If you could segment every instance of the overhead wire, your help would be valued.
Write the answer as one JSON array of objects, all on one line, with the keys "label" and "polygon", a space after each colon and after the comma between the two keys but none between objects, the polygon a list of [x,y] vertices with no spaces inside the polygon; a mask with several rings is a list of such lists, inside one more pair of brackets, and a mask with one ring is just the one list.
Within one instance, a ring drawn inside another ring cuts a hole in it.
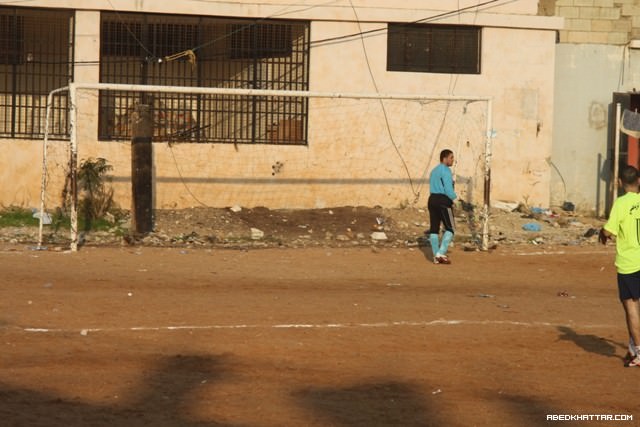
[{"label": "overhead wire", "polygon": [[135,34],[124,21],[120,15],[120,14],[113,4],[111,0],[107,0],[118,17],[118,18],[123,25],[127,31],[132,37],[149,55],[153,55],[153,54],[138,38]]},{"label": "overhead wire", "polygon": [[[170,61],[183,57],[187,57],[189,62],[195,67],[196,57],[195,52],[200,49],[225,38],[227,38],[234,34],[252,26],[256,24],[255,20],[249,24],[242,26],[232,33],[227,33],[223,36],[217,38],[205,43],[175,54],[166,56],[162,59]],[[172,145],[168,144],[169,149],[180,180],[187,191],[195,201],[204,207],[210,207],[198,199],[188,186],[181,172]],[[108,0],[121,23],[132,36],[137,43],[149,54],[151,58],[156,57],[135,35],[130,29],[126,22],[122,18],[110,0]],[[256,21],[259,22],[271,19],[275,16],[283,16],[288,8],[287,6],[276,13]],[[331,0],[321,4],[324,5],[335,3],[340,0]],[[304,10],[321,6],[319,5],[313,5]]]},{"label": "overhead wire", "polygon": [[[400,25],[412,25],[422,23],[427,23],[448,17],[457,15],[468,10],[475,9],[477,10],[482,7],[505,0],[487,0],[487,1],[473,5],[468,6],[454,10],[408,22]],[[316,45],[348,39],[365,35],[383,32],[387,30],[387,26],[365,31],[361,31],[354,33],[338,36],[312,41],[310,45]],[[505,3],[510,3],[519,0],[509,0]]]},{"label": "overhead wire", "polygon": [[[407,175],[411,189],[415,199],[414,204],[419,199],[420,193],[415,191],[413,180],[407,164],[395,140],[392,132],[386,107],[383,100],[381,98],[379,101],[382,110],[385,123],[385,128],[388,134],[390,140],[398,156]],[[369,74],[376,93],[379,93],[379,89],[371,65],[363,36],[361,36],[361,42],[366,63]],[[348,0],[351,6],[359,29],[362,30],[361,23],[356,9],[351,0]]]},{"label": "overhead wire", "polygon": [[[186,56],[191,63],[195,65],[196,51],[231,36],[236,33],[253,26],[260,22],[282,16],[332,4],[340,0],[332,0],[295,10],[290,10],[291,4],[275,13],[240,27],[232,33],[228,33],[191,48],[162,58],[168,62]],[[375,90],[379,92],[376,80],[371,67],[364,40],[365,35],[386,31],[387,26],[376,29],[363,31],[360,20],[353,2],[349,0],[349,4],[355,15],[359,31],[355,33],[312,41],[308,44],[310,48],[322,44],[360,37],[367,65]],[[406,25],[431,22],[451,16],[458,16],[468,10],[475,9],[477,14],[479,9],[504,0],[488,0],[481,3],[464,7],[459,7],[455,10],[415,20],[405,24]],[[392,135],[387,111],[384,102],[380,100],[387,130],[391,141],[406,171],[416,202],[420,195],[420,188],[416,189],[408,167]],[[133,32],[113,4],[111,0],[107,0],[123,26],[140,47],[148,54],[148,58],[155,58],[154,54]],[[176,158],[172,150],[172,155],[182,182],[194,199],[204,206],[188,188],[179,170]],[[79,65],[99,65],[101,61],[68,61]],[[123,60],[118,62],[132,62]],[[518,0],[509,0],[508,3]]]},{"label": "overhead wire", "polygon": [[331,0],[326,2],[308,6],[308,7],[302,9],[287,11],[287,7],[286,7],[275,13],[262,18],[257,19],[253,22],[246,25],[241,26],[237,29],[231,32],[226,33],[221,36],[208,41],[201,44],[190,49],[195,52],[201,49],[231,36],[253,26],[258,23],[278,17],[283,16],[294,13],[328,5],[335,3],[342,0]]},{"label": "overhead wire", "polygon": [[[199,204],[204,207],[210,207],[201,201],[191,190],[187,184],[181,171],[171,144],[167,144],[178,175],[180,180],[180,181],[190,196]],[[131,35],[134,39],[140,46],[143,50],[153,57],[155,55],[144,44],[141,40],[138,39],[135,35],[130,29],[128,25],[122,18],[111,2],[111,0],[108,0],[120,22]],[[195,58],[187,54],[189,60],[194,62],[191,63],[195,65]],[[176,57],[183,56],[181,52],[172,56]]]},{"label": "overhead wire", "polygon": [[[329,5],[342,0],[332,0],[326,2],[308,6],[300,9],[288,11],[284,8],[273,14],[254,20],[250,23],[244,25],[233,31],[212,39],[186,50],[178,52],[173,55],[168,55],[168,57],[179,55],[187,56],[186,52],[191,51],[195,53],[199,50],[205,47],[225,39],[258,23],[269,20],[274,18]],[[449,17],[459,15],[463,12],[476,8],[476,17],[479,10],[494,3],[503,2],[499,5],[515,2],[520,0],[488,0],[484,2],[464,7],[454,10],[408,22],[400,25],[410,25],[420,23],[426,23],[435,21]],[[331,42],[336,42],[370,34],[387,31],[387,26],[375,29],[362,31],[334,37],[311,41],[308,43],[310,48],[323,44]],[[111,1],[112,0],[108,0],[112,8],[127,31],[140,46],[148,55],[147,60],[156,60],[158,59],[131,30],[126,22],[122,18]],[[94,61],[32,61],[32,63],[49,64],[67,64],[90,65],[99,65],[100,61],[92,60]],[[138,62],[140,59],[128,60],[127,59],[110,61],[110,63],[125,63]],[[235,3],[233,2],[217,2],[220,3]]]}]

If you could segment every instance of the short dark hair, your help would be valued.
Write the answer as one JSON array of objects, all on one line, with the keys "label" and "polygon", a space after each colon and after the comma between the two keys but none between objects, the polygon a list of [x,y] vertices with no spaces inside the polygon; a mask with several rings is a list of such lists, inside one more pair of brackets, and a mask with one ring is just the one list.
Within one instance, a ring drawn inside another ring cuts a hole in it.
[{"label": "short dark hair", "polygon": [[634,167],[629,165],[625,165],[620,169],[619,177],[623,185],[632,185],[638,183],[638,169]]},{"label": "short dark hair", "polygon": [[453,154],[453,151],[449,149],[445,149],[440,152],[440,162],[441,162],[446,158]]}]

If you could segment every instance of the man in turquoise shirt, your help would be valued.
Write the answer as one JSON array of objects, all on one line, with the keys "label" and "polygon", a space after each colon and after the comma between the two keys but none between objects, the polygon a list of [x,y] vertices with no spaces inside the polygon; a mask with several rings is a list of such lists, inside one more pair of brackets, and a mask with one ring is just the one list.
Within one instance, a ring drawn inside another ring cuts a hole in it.
[{"label": "man in turquoise shirt", "polygon": [[[447,256],[448,247],[453,238],[455,230],[454,228],[455,224],[452,207],[453,203],[457,196],[454,190],[454,186],[452,174],[450,168],[454,162],[454,154],[450,149],[441,150],[440,157],[440,162],[431,172],[429,180],[430,190],[430,195],[428,201],[428,207],[430,218],[429,238],[433,254],[433,260],[435,264],[450,264],[451,262]],[[441,223],[445,229],[441,243],[439,239],[440,227]]]}]

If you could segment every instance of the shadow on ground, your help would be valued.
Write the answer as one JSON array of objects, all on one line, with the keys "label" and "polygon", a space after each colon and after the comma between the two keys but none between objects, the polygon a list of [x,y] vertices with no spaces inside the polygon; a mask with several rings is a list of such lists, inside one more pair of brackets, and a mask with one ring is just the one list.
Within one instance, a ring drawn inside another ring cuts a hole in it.
[{"label": "shadow on ground", "polygon": [[623,358],[617,355],[617,351],[616,346],[626,350],[627,346],[592,334],[582,334],[578,333],[569,327],[563,326],[558,326],[557,328],[560,333],[559,340],[564,340],[572,342],[585,351],[596,354],[608,357],[614,357],[622,360]]},{"label": "shadow on ground", "polygon": [[177,356],[167,357],[160,365],[154,368],[147,381],[140,390],[132,390],[133,401],[116,405],[93,405],[83,402],[80,398],[66,399],[43,392],[13,388],[0,383],[0,416],[3,420],[1,425],[9,427],[26,426],[32,427],[51,426],[153,426],[174,427],[238,426],[215,421],[207,422],[194,421],[183,409],[189,404],[190,395],[205,377],[214,381],[225,374],[220,358],[205,356]]},{"label": "shadow on ground", "polygon": [[404,426],[408,427],[429,426],[440,426],[448,424],[440,416],[435,407],[425,398],[423,390],[411,384],[389,381],[376,383],[366,383],[343,388],[309,388],[295,392],[295,397],[300,404],[312,412],[316,420],[325,421],[325,425],[340,426]]}]

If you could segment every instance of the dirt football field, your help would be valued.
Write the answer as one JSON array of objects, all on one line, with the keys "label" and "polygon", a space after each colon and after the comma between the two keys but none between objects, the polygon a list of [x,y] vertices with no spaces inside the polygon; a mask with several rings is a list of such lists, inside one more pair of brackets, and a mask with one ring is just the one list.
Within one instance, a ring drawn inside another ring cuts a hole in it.
[{"label": "dirt football field", "polygon": [[84,247],[77,253],[34,250],[27,246],[0,244],[0,426],[253,426],[640,426],[640,369],[623,367],[628,337],[615,283],[614,247],[502,247],[492,252],[464,252],[456,246],[451,253],[453,265],[432,265],[421,248],[322,248],[246,250],[127,247]]}]

